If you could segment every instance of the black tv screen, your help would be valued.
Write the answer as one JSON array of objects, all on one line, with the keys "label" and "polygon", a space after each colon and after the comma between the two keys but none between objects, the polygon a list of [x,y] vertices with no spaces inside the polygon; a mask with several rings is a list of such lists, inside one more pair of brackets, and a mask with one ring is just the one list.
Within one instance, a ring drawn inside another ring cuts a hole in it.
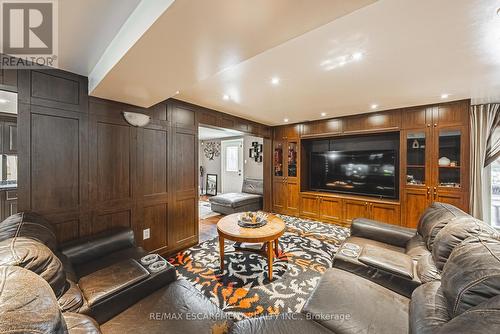
[{"label": "black tv screen", "polygon": [[376,150],[374,151],[336,151],[314,152],[310,154],[310,173],[309,177],[311,190],[345,193],[350,193],[360,195],[374,196],[382,198],[398,198],[397,161],[397,150]]}]

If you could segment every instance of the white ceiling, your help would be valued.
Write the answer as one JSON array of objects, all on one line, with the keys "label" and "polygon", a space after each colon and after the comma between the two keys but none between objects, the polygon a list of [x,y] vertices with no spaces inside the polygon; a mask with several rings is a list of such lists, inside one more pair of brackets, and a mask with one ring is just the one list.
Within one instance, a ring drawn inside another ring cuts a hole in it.
[{"label": "white ceiling", "polygon": [[206,79],[227,68],[238,64],[267,50],[372,2],[376,0],[271,0],[212,0],[208,1],[186,0],[177,0],[159,17],[143,35],[98,83],[93,80],[91,95],[147,107],[173,96],[176,91],[187,89],[202,80]]},{"label": "white ceiling", "polygon": [[200,140],[204,140],[219,139],[240,136],[244,135],[245,134],[237,130],[223,129],[204,127],[199,127],[198,135],[198,139]]},{"label": "white ceiling", "polygon": [[[376,104],[378,110],[443,101],[440,94],[449,93],[448,100],[471,98],[476,102],[500,101],[500,16],[496,14],[500,2],[491,0],[382,0],[375,2],[371,0],[299,0],[291,2],[286,0],[214,0],[208,1],[176,0],[111,69],[97,85],[92,95],[146,107],[173,96],[180,99],[271,125],[282,124],[286,118],[293,122],[320,118],[321,112],[330,117],[374,111],[369,106]],[[364,57],[358,61],[352,61],[351,55],[360,51]],[[276,75],[282,81],[274,87],[269,80]],[[75,32],[88,24],[80,23],[75,28]],[[108,6],[111,13],[121,5]],[[222,98],[225,93],[231,97],[227,101]],[[344,60],[344,66],[336,66]]]},{"label": "white ceiling", "polygon": [[58,4],[59,16],[58,14],[59,52],[59,67],[72,72],[86,76],[90,73],[106,49],[127,19],[142,0],[59,0]]}]

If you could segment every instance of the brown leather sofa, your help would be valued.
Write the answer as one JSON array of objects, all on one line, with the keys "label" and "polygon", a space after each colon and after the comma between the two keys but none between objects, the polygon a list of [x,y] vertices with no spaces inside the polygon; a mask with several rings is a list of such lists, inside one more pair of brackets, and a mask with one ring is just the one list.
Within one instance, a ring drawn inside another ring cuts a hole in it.
[{"label": "brown leather sofa", "polygon": [[452,205],[435,202],[423,213],[416,230],[383,223],[367,219],[355,219],[351,227],[351,236],[344,241],[336,255],[333,262],[333,267],[348,271],[372,281],[403,295],[409,297],[416,288],[424,283],[440,279],[443,266],[454,247],[468,237],[480,235],[498,237],[497,231],[492,227],[474,218]]}]

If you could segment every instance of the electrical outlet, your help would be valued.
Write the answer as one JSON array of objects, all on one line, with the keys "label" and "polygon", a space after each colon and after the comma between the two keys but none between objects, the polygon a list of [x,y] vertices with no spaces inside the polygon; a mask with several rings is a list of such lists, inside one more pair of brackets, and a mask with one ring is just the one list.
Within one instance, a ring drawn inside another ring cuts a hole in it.
[{"label": "electrical outlet", "polygon": [[150,229],[148,228],[149,229],[144,229],[143,232],[143,240],[146,240],[150,238]]}]

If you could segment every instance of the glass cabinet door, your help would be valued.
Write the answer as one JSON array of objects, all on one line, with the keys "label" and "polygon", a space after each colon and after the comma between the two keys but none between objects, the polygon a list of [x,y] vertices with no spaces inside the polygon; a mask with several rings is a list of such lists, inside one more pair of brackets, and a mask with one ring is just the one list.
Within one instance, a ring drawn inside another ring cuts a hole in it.
[{"label": "glass cabinet door", "polygon": [[290,177],[297,177],[297,142],[288,142],[288,149],[287,170],[287,176]]},{"label": "glass cabinet door", "polygon": [[462,131],[459,129],[439,129],[438,152],[439,152],[438,159],[438,187],[461,188],[461,167],[463,162],[461,160],[461,147]]},{"label": "glass cabinet door", "polygon": [[426,161],[426,136],[426,131],[420,132],[414,132],[406,134],[406,150],[407,154],[406,163],[406,185],[425,185],[427,180],[426,179],[426,167],[425,169]]},{"label": "glass cabinet door", "polygon": [[283,143],[281,142],[275,142],[274,145],[274,155],[273,160],[274,176],[282,177],[283,175]]}]

